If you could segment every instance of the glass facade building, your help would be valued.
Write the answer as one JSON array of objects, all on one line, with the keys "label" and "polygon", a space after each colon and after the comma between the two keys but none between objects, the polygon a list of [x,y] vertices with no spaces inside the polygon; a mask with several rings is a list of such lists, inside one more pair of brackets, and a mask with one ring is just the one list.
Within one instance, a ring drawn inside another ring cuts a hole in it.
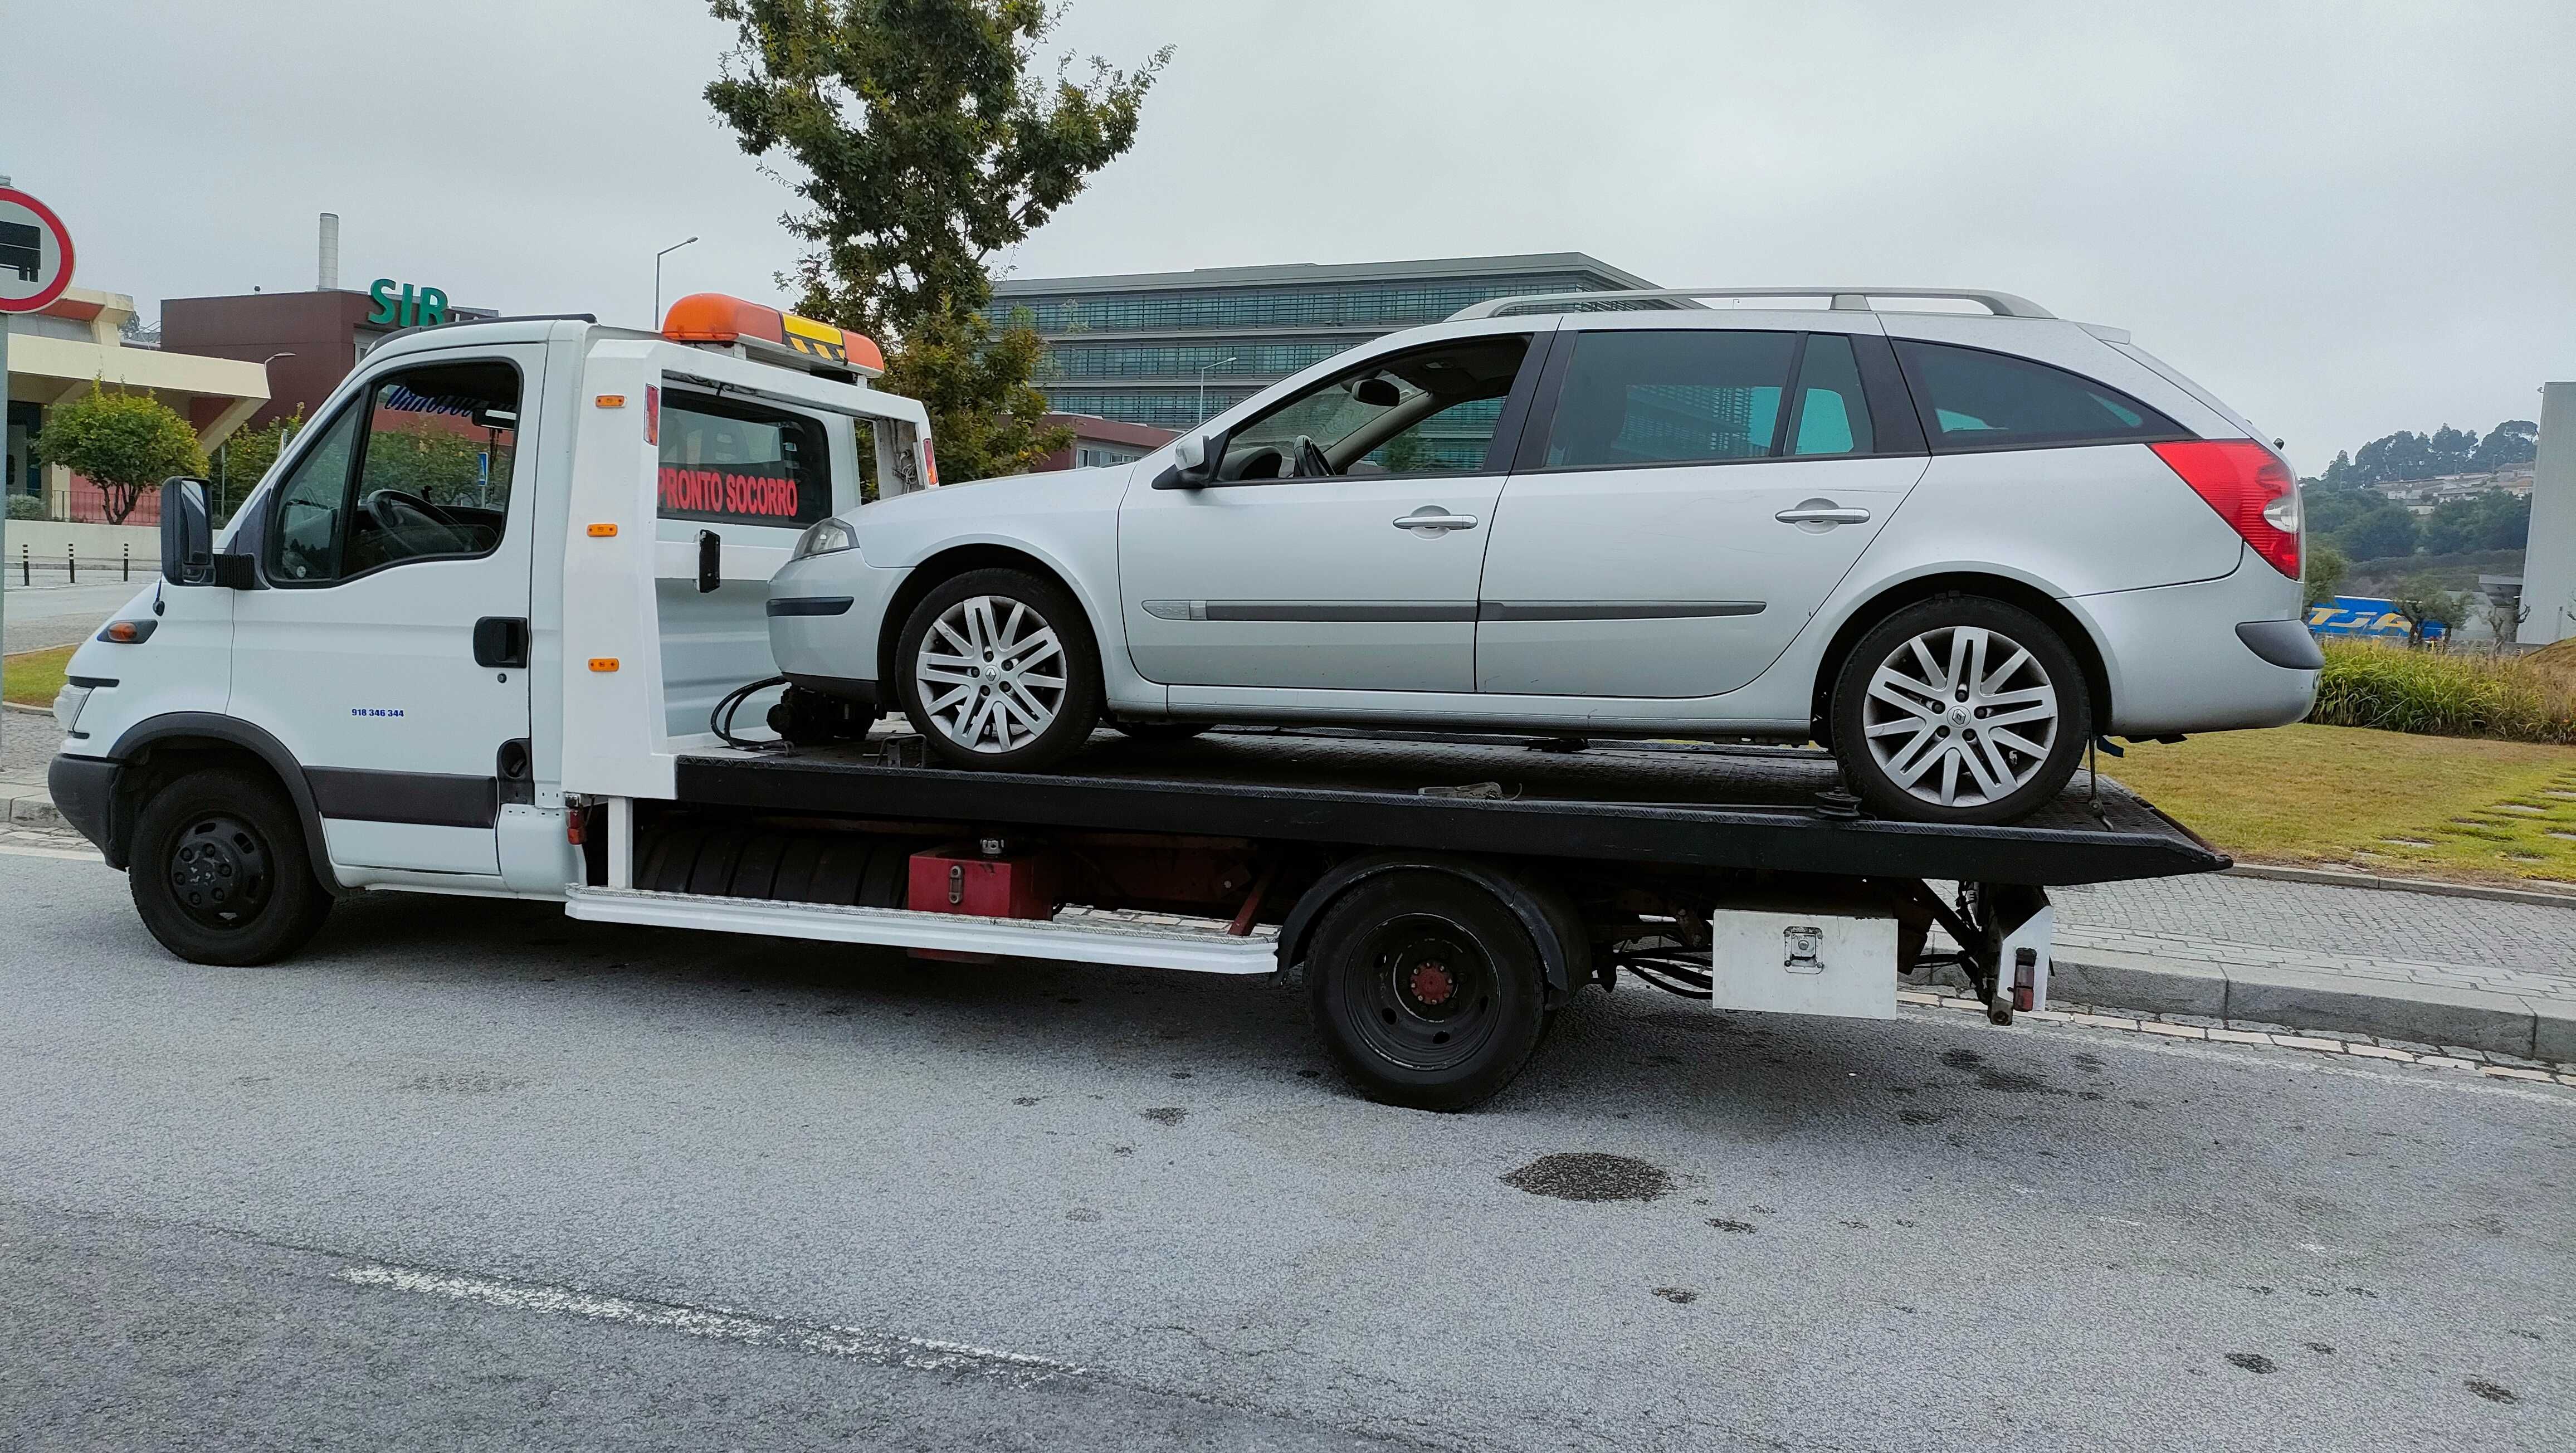
[{"label": "glass facade building", "polygon": [[1053,409],[1181,431],[1234,405],[1273,382],[1391,331],[1439,321],[1477,301],[1522,294],[1653,287],[1643,279],[1578,252],[1334,265],[1298,264],[1095,277],[1007,279],[996,284],[989,312],[998,325],[1020,317],[1036,328],[1047,346],[1034,380]]}]

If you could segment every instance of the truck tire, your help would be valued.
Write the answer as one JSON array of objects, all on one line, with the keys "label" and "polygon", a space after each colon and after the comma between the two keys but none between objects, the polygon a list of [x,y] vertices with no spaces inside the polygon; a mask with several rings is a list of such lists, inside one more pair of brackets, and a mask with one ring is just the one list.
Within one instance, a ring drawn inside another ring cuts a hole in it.
[{"label": "truck tire", "polygon": [[1331,1057],[1351,1085],[1372,1100],[1432,1111],[1459,1111],[1475,1107],[1503,1089],[1525,1064],[1547,1026],[1545,970],[1529,934],[1509,908],[1485,890],[1448,874],[1425,870],[1388,872],[1356,885],[1325,910],[1312,935],[1305,965],[1310,1014]]},{"label": "truck tire", "polygon": [[1900,609],[1858,639],[1838,674],[1830,705],[1831,740],[1852,791],[1882,817],[1939,823],[1999,824],[2017,821],[2055,797],[2068,781],[2093,730],[2089,687],[2074,653],[2054,629],[2026,610],[1989,598],[1947,593]]},{"label": "truck tire", "polygon": [[1086,616],[1068,591],[1050,580],[1013,568],[984,568],[965,572],[931,589],[913,609],[897,639],[896,686],[903,709],[931,753],[950,766],[993,770],[1040,771],[1061,762],[1087,741],[1100,715],[1102,695],[1097,650]]},{"label": "truck tire", "polygon": [[128,869],[129,891],[144,925],[167,950],[192,963],[227,966],[257,966],[291,954],[309,940],[326,918],[332,901],[313,872],[298,814],[275,785],[256,773],[232,767],[190,772],[152,795],[136,824]]}]

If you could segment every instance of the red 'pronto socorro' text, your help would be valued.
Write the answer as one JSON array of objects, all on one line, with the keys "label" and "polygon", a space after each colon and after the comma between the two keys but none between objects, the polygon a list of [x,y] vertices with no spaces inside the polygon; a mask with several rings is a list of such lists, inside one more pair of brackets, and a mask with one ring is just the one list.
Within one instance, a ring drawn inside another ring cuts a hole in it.
[{"label": "red 'pronto socorro' text", "polygon": [[791,518],[799,511],[799,490],[794,479],[759,476],[730,471],[663,466],[659,472],[659,504],[664,510]]}]

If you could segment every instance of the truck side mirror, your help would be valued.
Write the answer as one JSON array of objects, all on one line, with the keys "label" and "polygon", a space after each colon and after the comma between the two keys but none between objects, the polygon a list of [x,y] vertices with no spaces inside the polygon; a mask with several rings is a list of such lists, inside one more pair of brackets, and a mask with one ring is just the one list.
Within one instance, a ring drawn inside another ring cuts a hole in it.
[{"label": "truck side mirror", "polygon": [[1223,434],[1185,436],[1174,444],[1173,461],[1153,482],[1152,487],[1159,490],[1201,488],[1213,480],[1224,453],[1226,438]]},{"label": "truck side mirror", "polygon": [[211,521],[205,480],[189,477],[174,477],[163,482],[160,513],[161,574],[172,585],[197,585],[213,583],[215,575]]}]

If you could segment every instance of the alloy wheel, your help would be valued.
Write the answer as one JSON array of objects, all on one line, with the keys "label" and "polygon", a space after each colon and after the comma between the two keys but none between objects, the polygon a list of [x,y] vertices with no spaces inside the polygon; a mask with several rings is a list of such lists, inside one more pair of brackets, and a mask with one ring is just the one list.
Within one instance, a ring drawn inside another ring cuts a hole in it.
[{"label": "alloy wheel", "polygon": [[2030,650],[2008,636],[1986,627],[1959,625],[1927,630],[1898,645],[1874,671],[1863,704],[1864,735],[1873,759],[1888,780],[1918,800],[1946,808],[1982,805],[2000,800],[2030,781],[2046,762],[2062,728],[2057,686]]},{"label": "alloy wheel", "polygon": [[922,638],[915,664],[915,683],[923,711],[949,740],[978,753],[999,754],[1025,746],[1054,726],[1065,701],[1069,664],[1056,629],[1027,603],[1004,596],[978,595],[962,599],[941,614]]}]

